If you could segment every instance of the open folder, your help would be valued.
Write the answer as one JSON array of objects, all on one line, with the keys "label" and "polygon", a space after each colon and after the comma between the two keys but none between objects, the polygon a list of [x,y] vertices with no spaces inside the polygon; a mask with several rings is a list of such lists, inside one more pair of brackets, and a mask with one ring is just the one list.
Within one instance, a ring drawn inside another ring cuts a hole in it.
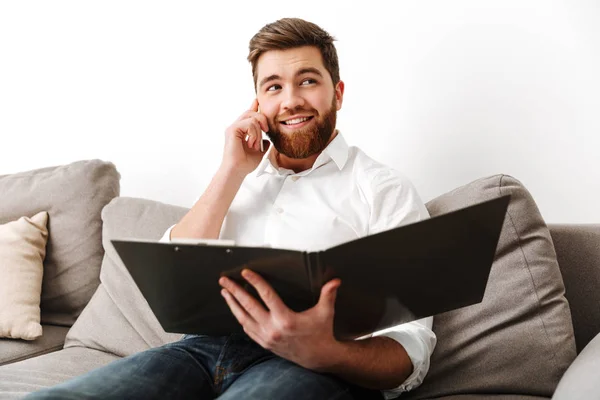
[{"label": "open folder", "polygon": [[205,244],[167,243],[132,239],[112,240],[115,249],[160,323],[166,332],[222,335],[243,331],[220,294],[220,276],[230,277],[259,299],[258,293],[241,277],[241,269],[250,268],[267,280],[290,309],[300,312],[314,306],[319,298],[321,287],[328,281],[336,277],[341,279],[335,306],[334,331],[337,339],[351,339],[403,323],[478,303],[482,301],[510,197],[506,195],[428,219],[361,238],[321,251],[311,252],[262,247],[242,247],[220,242]]}]

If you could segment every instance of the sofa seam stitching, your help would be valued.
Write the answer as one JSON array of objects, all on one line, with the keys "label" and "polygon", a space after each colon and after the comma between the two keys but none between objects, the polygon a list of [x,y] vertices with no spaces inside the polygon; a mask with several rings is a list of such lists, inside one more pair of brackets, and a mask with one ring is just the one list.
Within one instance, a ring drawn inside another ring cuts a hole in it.
[{"label": "sofa seam stitching", "polygon": [[8,360],[8,362],[4,363],[0,363],[0,366],[7,365],[15,363],[37,357],[47,354],[55,352],[63,349],[64,344],[65,343],[50,347],[46,349],[31,353],[14,359]]},{"label": "sofa seam stitching", "polygon": [[[511,213],[507,209],[507,214],[510,220],[511,225],[516,234],[518,242],[519,249],[525,262],[526,268],[530,278],[533,287],[537,305],[536,315],[542,325],[543,331],[549,344],[554,350],[554,346],[547,329],[544,320],[541,316],[539,312],[541,305],[537,286],[535,280],[531,271],[528,259],[525,254],[522,244],[522,239],[520,235],[518,230],[515,225],[514,220]],[[503,173],[500,177],[499,186],[499,192],[502,196],[503,179],[507,176]],[[556,351],[553,350],[551,359],[553,364],[557,367],[556,360]]]}]

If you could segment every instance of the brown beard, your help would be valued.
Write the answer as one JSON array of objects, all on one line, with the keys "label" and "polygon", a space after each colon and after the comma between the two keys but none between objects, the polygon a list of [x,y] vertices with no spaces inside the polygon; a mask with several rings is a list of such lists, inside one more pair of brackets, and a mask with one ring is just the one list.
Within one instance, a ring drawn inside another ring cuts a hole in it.
[{"label": "brown beard", "polygon": [[[279,120],[272,121],[268,120],[269,131],[267,135],[273,144],[276,150],[287,157],[295,159],[301,159],[309,157],[322,151],[327,145],[333,133],[336,122],[336,105],[334,96],[330,110],[325,114],[321,116],[314,116],[315,122],[312,127],[308,127],[295,132],[292,134],[282,133],[280,129],[280,124]],[[310,112],[311,110],[296,109],[293,114],[302,114],[303,111]]]}]

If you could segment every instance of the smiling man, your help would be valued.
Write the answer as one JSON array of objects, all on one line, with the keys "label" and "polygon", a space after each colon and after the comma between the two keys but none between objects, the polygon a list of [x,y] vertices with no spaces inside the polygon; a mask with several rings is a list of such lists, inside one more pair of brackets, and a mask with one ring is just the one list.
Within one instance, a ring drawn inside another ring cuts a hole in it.
[{"label": "smiling man", "polygon": [[[336,123],[336,112],[341,108],[344,85],[339,79],[334,88],[332,79],[322,63],[319,49],[313,46],[304,46],[293,49],[268,51],[260,56],[260,66],[255,73],[261,75],[257,87],[257,98],[261,105],[262,114],[267,117],[268,127],[268,134],[284,165],[295,160],[303,160],[307,170],[311,166],[314,160],[327,145],[333,136]],[[296,93],[284,87],[286,82],[294,82]]]},{"label": "smiling man", "polygon": [[[336,114],[342,107],[344,84],[340,79],[337,54],[331,36],[316,25],[300,19],[286,18],[265,26],[251,39],[248,59],[251,63],[256,92],[252,105],[226,131],[222,162],[208,188],[185,216],[166,232],[162,240],[184,237],[233,239],[238,245],[317,250],[426,218],[428,213],[410,181],[396,171],[373,160],[358,148],[348,146],[336,125]],[[323,286],[318,303],[313,308],[297,313],[288,308],[269,285],[257,274],[245,269],[243,276],[262,298],[264,305],[231,280],[221,277],[222,296],[246,333],[222,337],[185,335],[181,340],[124,358],[66,383],[32,394],[30,398],[173,399],[328,399],[392,398],[419,385],[427,373],[436,338],[431,330],[432,317],[402,325],[356,340],[338,340],[332,332],[337,288],[344,283],[336,278]],[[271,141],[262,140],[263,130]]]}]

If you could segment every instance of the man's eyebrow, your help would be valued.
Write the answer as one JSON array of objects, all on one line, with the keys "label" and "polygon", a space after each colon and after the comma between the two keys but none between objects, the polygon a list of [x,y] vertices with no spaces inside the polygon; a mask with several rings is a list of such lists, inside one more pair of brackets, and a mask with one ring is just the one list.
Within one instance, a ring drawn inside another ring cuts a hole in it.
[{"label": "man's eyebrow", "polygon": [[[316,68],[312,67],[306,67],[308,68],[303,68],[297,71],[296,76],[299,76],[303,74],[309,73],[313,73],[323,78],[323,74]],[[262,79],[259,83],[258,87],[262,87],[265,84],[272,81],[281,79],[282,78],[278,75],[274,74],[269,76]]]},{"label": "man's eyebrow", "polygon": [[280,79],[282,78],[278,75],[274,74],[264,78],[260,81],[258,86],[261,87],[265,84],[271,81]]}]

